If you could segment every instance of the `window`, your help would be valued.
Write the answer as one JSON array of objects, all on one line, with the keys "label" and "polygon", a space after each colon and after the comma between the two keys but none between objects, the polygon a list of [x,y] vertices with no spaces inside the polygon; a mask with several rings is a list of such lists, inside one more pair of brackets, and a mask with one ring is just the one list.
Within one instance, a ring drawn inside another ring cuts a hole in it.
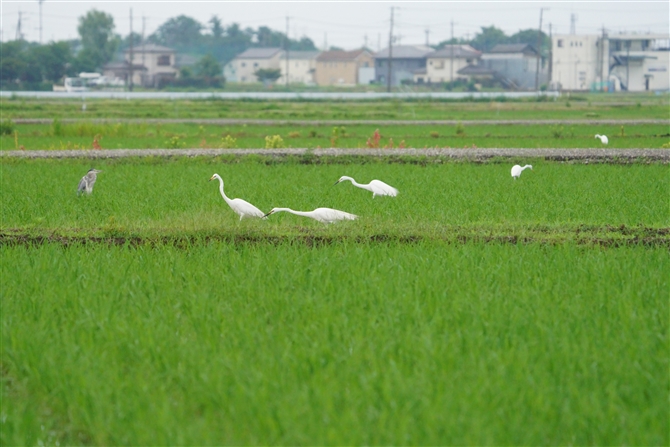
[{"label": "window", "polygon": [[253,65],[254,67],[258,67],[258,63],[256,61]]},{"label": "window", "polygon": [[162,55],[158,57],[158,60],[157,65],[160,66],[169,66],[170,64],[170,56],[168,55]]},{"label": "window", "polygon": [[558,39],[557,42],[557,47],[562,48],[563,46],[563,39]]}]

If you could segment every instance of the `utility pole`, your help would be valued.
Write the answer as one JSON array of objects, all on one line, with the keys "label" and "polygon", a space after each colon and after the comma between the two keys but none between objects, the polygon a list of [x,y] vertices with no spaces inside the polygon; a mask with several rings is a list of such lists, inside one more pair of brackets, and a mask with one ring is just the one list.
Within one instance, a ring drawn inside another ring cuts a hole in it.
[{"label": "utility pole", "polygon": [[627,47],[626,68],[626,89],[628,93],[630,90],[629,65],[630,67],[630,51],[631,41],[629,40],[625,43],[627,43]]},{"label": "utility pole", "polygon": [[570,23],[571,21],[570,29],[570,33],[571,35],[575,35],[576,33],[576,25],[577,15],[574,13],[572,13],[570,17]]},{"label": "utility pole", "polygon": [[142,80],[141,84],[144,86],[147,81],[146,70],[145,60],[146,48],[144,47],[145,43],[145,28],[146,18],[143,14],[142,19],[142,33],[141,37],[142,57],[142,65],[144,68],[144,74],[141,76]]},{"label": "utility pole", "polygon": [[41,45],[42,43],[42,4],[44,0],[38,0],[39,8],[39,41]]},{"label": "utility pole", "polygon": [[22,40],[21,23],[22,16],[22,12],[20,10],[18,13],[18,22],[16,31],[16,35],[15,40]]},{"label": "utility pole", "polygon": [[549,8],[540,8],[540,19],[538,31],[537,49],[538,53],[536,66],[535,85],[535,90],[538,91],[539,89],[539,76],[541,56],[542,34],[542,15],[544,10]]},{"label": "utility pole", "polygon": [[552,23],[549,23],[549,37],[550,45],[548,67],[548,83],[550,83],[552,79],[553,61],[553,46],[552,27]]},{"label": "utility pole", "polygon": [[429,46],[429,35],[430,31],[427,27],[425,30],[426,38],[426,46]]},{"label": "utility pole", "polygon": [[133,33],[132,22],[133,18],[132,11],[132,7],[130,10],[130,24],[129,47],[129,55],[130,59],[129,68],[129,91],[133,92],[133,65],[134,61],[133,46]]},{"label": "utility pole", "polygon": [[606,31],[603,24],[602,31],[602,35],[600,45],[600,49],[601,51],[599,65],[600,65],[600,69],[601,85],[600,90],[603,91],[606,84],[605,77],[605,73],[604,62],[608,56],[605,52],[606,47],[605,49]]},{"label": "utility pole", "polygon": [[394,9],[394,7],[391,7],[390,29],[389,36],[389,49],[388,66],[387,75],[388,73],[387,82],[387,92],[391,92],[391,87],[392,65],[392,55],[393,33]]},{"label": "utility pole", "polygon": [[454,25],[453,18],[450,23],[451,27],[450,53],[450,88],[454,89],[453,88],[453,70],[454,48],[454,36],[453,27]]},{"label": "utility pole", "polygon": [[289,84],[289,45],[290,47],[289,38],[289,18],[287,15],[286,20],[286,38],[285,42],[286,60],[286,87],[288,90]]}]

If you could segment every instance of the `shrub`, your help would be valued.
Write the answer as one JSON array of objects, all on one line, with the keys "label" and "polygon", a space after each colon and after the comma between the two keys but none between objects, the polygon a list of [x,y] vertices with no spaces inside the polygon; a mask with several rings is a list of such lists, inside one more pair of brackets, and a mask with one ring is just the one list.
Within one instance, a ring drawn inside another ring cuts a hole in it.
[{"label": "shrub", "polygon": [[465,128],[462,123],[459,122],[456,126],[456,135],[460,136],[464,136],[465,134]]},{"label": "shrub", "polygon": [[4,120],[0,121],[0,134],[3,135],[11,135],[14,131],[14,123],[10,120]]},{"label": "shrub", "polygon": [[431,131],[429,135],[433,138],[437,138],[439,137],[439,133],[436,131]]},{"label": "shrub", "polygon": [[266,136],[265,139],[265,148],[267,149],[282,148],[284,147],[284,142],[281,136],[279,135],[276,135],[272,136]]},{"label": "shrub", "polygon": [[221,141],[221,148],[228,149],[236,147],[236,138],[234,138],[230,135],[226,135]]}]

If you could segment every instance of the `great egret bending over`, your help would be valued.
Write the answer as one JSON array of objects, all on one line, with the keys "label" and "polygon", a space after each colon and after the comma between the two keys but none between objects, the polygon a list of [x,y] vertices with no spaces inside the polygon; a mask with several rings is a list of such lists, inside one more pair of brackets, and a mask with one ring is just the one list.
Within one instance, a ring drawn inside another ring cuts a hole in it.
[{"label": "great egret bending over", "polygon": [[599,138],[602,144],[608,144],[608,137],[605,135],[601,135],[597,134],[596,133],[595,138]]},{"label": "great egret bending over", "polygon": [[301,211],[296,211],[289,208],[274,208],[264,216],[266,217],[277,212],[288,212],[297,215],[311,218],[323,223],[333,223],[342,220],[354,220],[358,218],[358,216],[353,214],[329,208],[318,208],[312,211],[305,212]]},{"label": "great egret bending over", "polygon": [[240,217],[240,222],[245,217],[251,217],[264,218],[265,216],[263,212],[253,205],[246,201],[238,198],[232,199],[228,198],[224,192],[224,183],[222,179],[218,174],[215,174],[208,180],[211,181],[218,178],[220,185],[220,192],[223,198],[233,211],[237,213]]},{"label": "great egret bending over", "polygon": [[511,174],[514,179],[515,179],[519,178],[523,170],[530,168],[532,171],[532,165],[524,165],[526,166],[522,167],[519,165],[514,165],[511,170]]},{"label": "great egret bending over", "polygon": [[103,171],[91,168],[83,178],[79,182],[77,191],[77,195],[79,195],[83,192],[87,194],[91,194],[93,190],[94,185],[97,179],[97,174]]},{"label": "great egret bending over", "polygon": [[343,181],[349,181],[356,187],[370,191],[373,193],[373,199],[376,195],[383,196],[388,196],[395,197],[398,193],[397,189],[379,180],[373,180],[367,184],[360,184],[350,177],[346,176],[342,176],[335,184],[336,185]]}]

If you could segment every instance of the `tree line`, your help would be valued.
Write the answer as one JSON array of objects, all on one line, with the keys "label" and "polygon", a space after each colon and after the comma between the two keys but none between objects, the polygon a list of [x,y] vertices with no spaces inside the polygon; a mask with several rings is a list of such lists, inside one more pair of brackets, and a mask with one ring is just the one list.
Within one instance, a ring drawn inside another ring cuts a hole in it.
[{"label": "tree line", "polygon": [[[124,60],[124,52],[132,43],[135,47],[143,42],[142,36],[137,33],[125,36],[115,33],[115,24],[112,15],[94,9],[79,18],[78,27],[79,39],[54,42],[42,45],[21,40],[17,40],[0,43],[0,83],[3,88],[50,89],[52,84],[60,81],[65,76],[72,76],[82,72],[99,71],[107,62]],[[185,79],[221,77],[221,66],[249,48],[258,47],[286,47],[286,34],[263,26],[256,29],[248,27],[243,29],[236,22],[226,26],[218,16],[212,16],[205,25],[184,14],[166,21],[143,41],[173,48],[178,54],[190,54],[198,61],[191,67],[182,67],[180,75]],[[494,26],[482,27],[472,40],[458,39],[443,41],[433,47],[437,49],[447,44],[468,44],[485,53],[498,43],[527,43],[537,46],[538,32],[532,29],[522,30],[510,36]],[[291,51],[314,51],[318,49],[308,37],[287,40]],[[550,44],[548,36],[542,33],[542,52],[546,55]]]}]

